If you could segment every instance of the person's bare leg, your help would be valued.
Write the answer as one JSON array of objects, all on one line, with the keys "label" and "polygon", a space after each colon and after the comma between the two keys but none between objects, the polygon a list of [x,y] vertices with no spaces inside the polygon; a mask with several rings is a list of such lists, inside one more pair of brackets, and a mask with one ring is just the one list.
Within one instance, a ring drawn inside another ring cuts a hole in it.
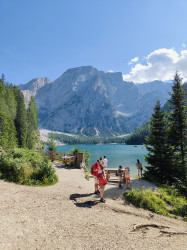
[{"label": "person's bare leg", "polygon": [[95,192],[99,191],[98,190],[98,184],[95,184]]},{"label": "person's bare leg", "polygon": [[100,195],[102,199],[104,194],[104,189],[101,189],[100,187]]}]

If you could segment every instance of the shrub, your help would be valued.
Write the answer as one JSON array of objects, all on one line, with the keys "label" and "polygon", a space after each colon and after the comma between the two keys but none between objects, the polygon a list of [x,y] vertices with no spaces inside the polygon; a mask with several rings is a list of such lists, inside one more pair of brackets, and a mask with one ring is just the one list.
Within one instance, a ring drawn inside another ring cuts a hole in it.
[{"label": "shrub", "polygon": [[179,191],[171,187],[164,186],[161,188],[159,188],[157,193],[150,191],[142,189],[140,190],[133,190],[127,193],[124,193],[124,197],[134,205],[138,207],[146,209],[156,213],[166,215],[168,216],[175,215],[183,216],[185,221],[187,218],[187,203],[186,198],[180,195]]},{"label": "shrub", "polygon": [[58,179],[55,173],[55,169],[52,166],[48,161],[48,160],[44,158],[36,152],[32,152],[28,150],[24,149],[16,149],[14,150],[10,150],[7,152],[3,152],[0,156],[0,178],[3,179],[14,182],[27,185],[48,185],[55,184],[58,180]]},{"label": "shrub", "polygon": [[124,193],[125,198],[133,204],[138,207],[146,209],[156,213],[165,215],[169,215],[169,212],[166,206],[166,205],[162,199],[156,196],[153,192],[148,190],[141,189],[139,190],[133,190],[127,193]]}]

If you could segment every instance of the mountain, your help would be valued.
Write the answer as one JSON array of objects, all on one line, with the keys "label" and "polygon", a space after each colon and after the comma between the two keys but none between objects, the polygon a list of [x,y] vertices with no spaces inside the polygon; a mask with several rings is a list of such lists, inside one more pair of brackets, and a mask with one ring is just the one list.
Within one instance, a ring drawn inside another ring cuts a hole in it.
[{"label": "mountain", "polygon": [[153,110],[152,109],[158,99],[164,104],[168,95],[168,89],[171,90],[171,83],[166,84],[158,81],[136,85],[131,82],[125,82],[122,77],[122,73],[118,72],[112,73],[100,71],[91,66],[85,66],[69,69],[65,72],[57,79],[51,83],[47,80],[43,80],[42,84],[37,85],[37,81],[41,82],[41,78],[35,79],[24,85],[20,86],[22,91],[28,91],[25,93],[34,94],[39,108],[39,114],[40,126],[44,128],[66,132],[77,133],[85,135],[111,136],[128,133],[131,133],[148,119],[149,119]]},{"label": "mountain", "polygon": [[41,78],[36,78],[30,81],[26,84],[21,84],[19,85],[19,89],[23,92],[26,104],[27,106],[30,101],[31,97],[31,96],[35,96],[38,90],[44,86],[44,85],[49,84],[51,83],[49,79],[45,77]]}]

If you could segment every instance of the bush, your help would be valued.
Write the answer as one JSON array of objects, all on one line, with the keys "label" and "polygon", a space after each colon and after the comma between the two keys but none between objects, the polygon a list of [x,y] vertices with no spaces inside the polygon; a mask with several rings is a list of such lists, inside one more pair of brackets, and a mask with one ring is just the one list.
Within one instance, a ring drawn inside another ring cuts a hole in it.
[{"label": "bush", "polygon": [[170,187],[166,186],[158,189],[159,193],[158,195],[168,204],[172,207],[170,211],[170,213],[177,215],[179,215],[185,218],[187,218],[187,203],[186,198],[182,196],[178,190],[173,187]]},{"label": "bush", "polygon": [[50,185],[55,184],[58,180],[58,179],[55,173],[55,169],[52,166],[48,161],[48,160],[43,157],[37,153],[24,149],[16,149],[14,150],[10,150],[6,152],[2,152],[0,156],[0,178],[3,179],[14,182],[27,185]]},{"label": "bush", "polygon": [[138,207],[146,209],[156,213],[165,215],[169,215],[169,212],[164,201],[160,198],[156,196],[153,192],[148,190],[141,189],[139,190],[133,190],[127,193],[124,193],[125,198],[133,204]]},{"label": "bush", "polygon": [[124,193],[124,197],[134,205],[138,207],[146,209],[159,214],[168,215],[166,216],[178,215],[184,217],[184,221],[185,220],[187,219],[187,203],[185,197],[181,196],[178,190],[165,186],[166,187],[159,188],[157,193],[150,191],[142,189],[140,190],[133,190],[127,193]]}]

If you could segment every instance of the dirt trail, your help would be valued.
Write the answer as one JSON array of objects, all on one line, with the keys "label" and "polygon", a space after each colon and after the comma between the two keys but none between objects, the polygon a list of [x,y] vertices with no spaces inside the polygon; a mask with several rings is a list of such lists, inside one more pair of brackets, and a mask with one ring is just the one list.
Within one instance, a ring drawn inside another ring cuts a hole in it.
[{"label": "dirt trail", "polygon": [[[179,250],[187,249],[187,225],[184,221],[154,214],[142,209],[139,209],[125,203],[121,196],[125,189],[121,190],[117,188],[117,182],[111,181],[107,187],[105,192],[106,204],[99,203],[99,196],[93,194],[93,181],[92,177],[88,182],[84,177],[84,173],[78,169],[70,169],[62,167],[57,164],[56,168],[59,181],[56,185],[48,187],[28,187],[0,181],[0,217],[1,221],[0,234],[0,249],[94,249],[150,249],[181,249]],[[148,188],[155,188],[152,184],[139,180],[133,180],[133,186],[138,188],[141,186]]]}]

